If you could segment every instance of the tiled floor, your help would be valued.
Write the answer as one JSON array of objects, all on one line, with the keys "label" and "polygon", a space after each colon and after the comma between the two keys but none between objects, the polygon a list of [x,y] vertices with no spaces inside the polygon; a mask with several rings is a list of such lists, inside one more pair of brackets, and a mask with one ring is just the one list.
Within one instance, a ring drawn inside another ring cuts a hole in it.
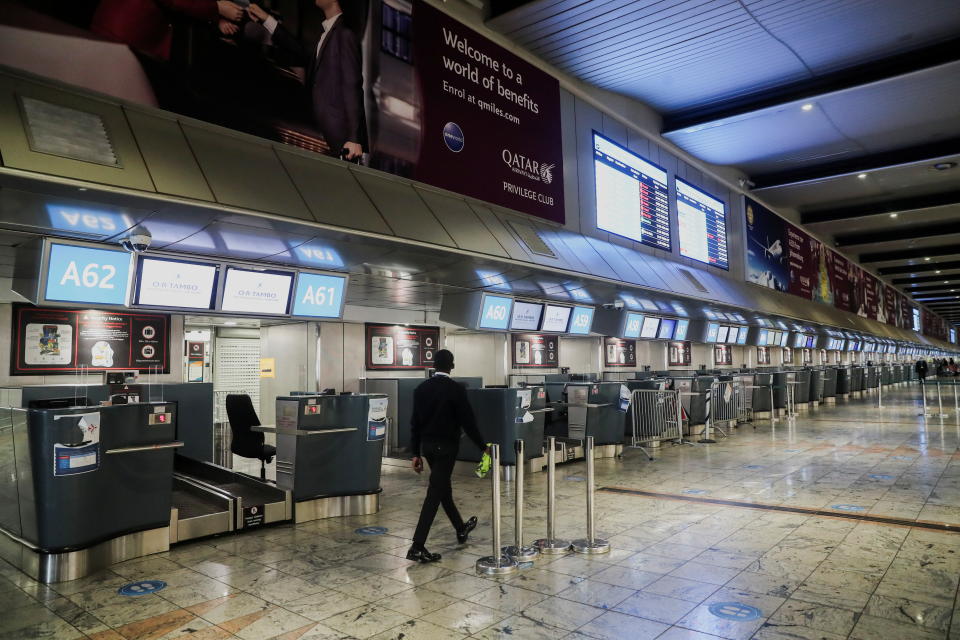
[{"label": "tiled floor", "polygon": [[[597,460],[597,484],[704,499],[713,498],[837,511],[834,517],[602,492],[597,492],[597,526],[614,548],[608,556],[547,558],[503,580],[478,577],[472,568],[477,557],[490,553],[489,483],[467,476],[457,477],[454,490],[465,514],[478,513],[482,522],[468,546],[457,548],[448,523],[438,517],[429,547],[445,555],[438,565],[417,566],[404,560],[426,481],[404,468],[384,467],[383,511],[377,515],[266,528],[253,533],[181,545],[166,553],[125,563],[90,578],[48,586],[38,585],[8,566],[0,564],[0,640],[92,638],[96,640],[241,639],[321,640],[347,638],[405,639],[703,639],[710,638],[899,640],[913,638],[960,638],[960,533],[851,520],[851,513],[960,524],[960,423],[956,418],[919,420],[915,387],[885,393],[882,412],[873,396],[815,409],[792,422],[744,424],[730,438],[711,445],[663,447],[654,463],[632,449],[620,460]],[[584,535],[583,463],[574,463],[558,469],[558,532],[568,538]],[[545,473],[527,476],[526,539],[545,534]],[[117,595],[117,587],[136,579],[163,579],[169,586],[156,594],[133,598]],[[504,483],[504,544],[512,537],[511,483]],[[387,527],[386,536],[360,536],[354,530],[366,524]]]}]

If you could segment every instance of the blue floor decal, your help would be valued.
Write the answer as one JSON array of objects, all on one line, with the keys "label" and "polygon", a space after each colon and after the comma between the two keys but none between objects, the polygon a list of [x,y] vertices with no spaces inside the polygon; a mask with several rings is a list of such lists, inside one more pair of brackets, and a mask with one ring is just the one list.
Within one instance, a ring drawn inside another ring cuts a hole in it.
[{"label": "blue floor decal", "polygon": [[761,609],[739,602],[722,602],[709,605],[708,610],[715,616],[723,619],[743,622],[755,620],[759,619],[762,615]]},{"label": "blue floor decal", "polygon": [[367,526],[356,529],[355,532],[360,535],[382,535],[386,534],[389,530],[385,527],[375,526]]},{"label": "blue floor decal", "polygon": [[147,595],[154,593],[163,589],[167,586],[165,582],[160,580],[146,580],[129,583],[123,586],[118,589],[118,594],[125,596],[129,596],[133,597]]}]

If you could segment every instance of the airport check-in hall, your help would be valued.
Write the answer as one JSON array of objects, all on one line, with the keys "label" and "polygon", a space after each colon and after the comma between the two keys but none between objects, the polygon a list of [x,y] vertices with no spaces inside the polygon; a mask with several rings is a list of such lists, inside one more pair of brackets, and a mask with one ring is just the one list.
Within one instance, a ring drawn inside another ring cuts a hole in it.
[{"label": "airport check-in hall", "polygon": [[960,640],[960,3],[948,0],[678,0],[627,2],[543,0],[79,0],[75,2],[0,0],[0,601],[0,640],[335,640]]}]

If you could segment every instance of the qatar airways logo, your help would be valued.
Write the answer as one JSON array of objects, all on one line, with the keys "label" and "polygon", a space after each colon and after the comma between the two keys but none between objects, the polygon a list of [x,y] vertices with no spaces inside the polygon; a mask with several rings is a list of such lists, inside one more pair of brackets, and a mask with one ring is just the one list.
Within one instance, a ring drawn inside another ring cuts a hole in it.
[{"label": "qatar airways logo", "polygon": [[524,176],[530,179],[547,184],[551,184],[553,180],[553,170],[556,165],[543,163],[534,160],[505,148],[501,153],[502,160],[510,167],[513,172]]}]

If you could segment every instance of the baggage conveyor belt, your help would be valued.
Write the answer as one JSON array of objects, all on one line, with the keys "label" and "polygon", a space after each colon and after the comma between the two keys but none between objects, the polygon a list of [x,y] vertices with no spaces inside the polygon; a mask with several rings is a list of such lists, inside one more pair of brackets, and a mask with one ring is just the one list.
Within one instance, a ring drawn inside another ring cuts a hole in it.
[{"label": "baggage conveyor belt", "polygon": [[170,529],[170,543],[235,531],[292,519],[292,498],[290,492],[247,475],[213,464],[176,456]]}]

